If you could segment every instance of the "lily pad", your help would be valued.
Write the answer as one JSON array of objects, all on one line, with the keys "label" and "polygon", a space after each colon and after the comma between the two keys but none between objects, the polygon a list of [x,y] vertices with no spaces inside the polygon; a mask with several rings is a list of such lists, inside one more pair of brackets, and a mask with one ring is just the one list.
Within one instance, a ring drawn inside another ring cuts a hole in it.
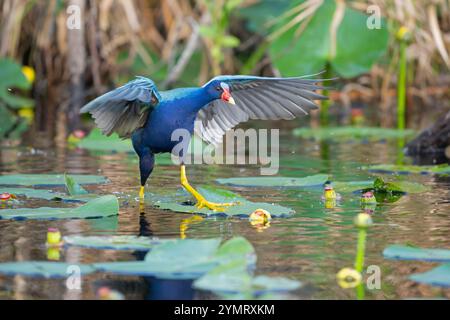
[{"label": "lily pad", "polygon": [[332,182],[332,184],[335,190],[339,192],[354,192],[360,190],[371,188],[373,188],[373,180],[365,180],[363,181],[340,181]]},{"label": "lily pad", "polygon": [[[13,174],[11,175],[4,175],[0,176],[0,185],[11,185],[34,186],[65,186],[65,179],[63,174]],[[86,175],[72,174],[71,176],[77,184],[103,184],[109,182],[109,181],[106,177],[93,175]]]},{"label": "lily pad", "polygon": [[293,135],[299,137],[307,139],[326,140],[357,140],[366,139],[372,141],[377,141],[385,139],[394,139],[414,136],[415,131],[411,130],[402,130],[374,127],[359,127],[349,126],[347,127],[339,127],[303,128],[298,128],[293,131]]},{"label": "lily pad", "polygon": [[421,283],[428,284],[433,286],[446,287],[450,287],[450,264],[444,264],[429,271],[424,273],[414,274],[409,277],[412,280]]},{"label": "lily pad", "polygon": [[362,168],[374,172],[390,173],[405,174],[413,173],[424,174],[450,174],[450,166],[446,164],[442,165],[430,166],[403,165],[384,164],[378,164],[380,165],[375,165],[364,167]]},{"label": "lily pad", "polygon": [[[248,257],[255,256],[254,249],[246,239],[239,237],[226,241],[219,247],[221,239],[165,239],[158,243],[153,243],[152,248],[143,261],[108,262],[85,265],[79,265],[82,271],[91,272],[107,272],[124,275],[137,276],[150,276],[167,279],[194,279],[198,278],[218,265],[225,264],[231,261],[240,261],[245,265],[251,266]],[[0,263],[0,274],[14,275],[19,274],[33,276],[40,276],[44,274],[61,275],[65,272],[65,264],[50,262],[31,262]],[[120,244],[106,241],[101,238],[100,243],[95,242],[99,239],[79,239],[72,237],[66,237],[65,241],[77,244],[91,246],[93,241],[96,248],[102,247],[107,248],[125,248]],[[129,248],[139,248],[141,244],[136,244],[134,240],[143,240],[141,239],[118,238],[129,242],[123,245]],[[254,263],[256,258],[251,259]],[[128,244],[133,241],[133,245]]]},{"label": "lily pad", "polygon": [[164,241],[156,238],[120,235],[116,236],[79,236],[76,235],[72,236],[64,236],[64,244],[71,246],[75,246],[87,248],[110,250],[127,250],[144,251],[148,251],[156,245],[160,244]]},{"label": "lily pad", "polygon": [[33,277],[56,278],[66,278],[75,272],[80,272],[80,277],[96,271],[93,267],[89,265],[74,264],[59,262],[33,261],[26,261],[24,262],[0,263],[0,272],[1,274],[13,276],[14,275],[20,275]]},{"label": "lily pad", "polygon": [[407,246],[399,245],[393,245],[384,249],[383,253],[384,257],[389,259],[404,260],[419,260],[437,262],[450,262],[450,250],[442,249],[426,249]]},{"label": "lily pad", "polygon": [[81,219],[100,218],[117,215],[119,210],[119,205],[117,197],[110,195],[106,195],[90,201],[83,205],[76,208],[52,208],[48,207],[32,208],[8,209],[4,209],[0,210],[0,219],[9,219],[15,220],[36,219],[50,220],[63,219]]},{"label": "lily pad", "polygon": [[80,195],[84,195],[89,193],[77,183],[73,177],[67,174],[64,175],[64,176],[66,188],[69,195],[73,196]]},{"label": "lily pad", "polygon": [[301,285],[300,282],[281,277],[275,277],[261,276],[253,277],[248,273],[246,265],[241,261],[233,261],[233,262],[216,267],[205,275],[194,282],[194,288],[198,289],[211,291],[221,295],[236,294],[249,294],[252,296],[256,296],[269,293],[279,293],[298,289]]},{"label": "lily pad", "polygon": [[247,265],[254,265],[256,262],[256,256],[255,249],[249,241],[242,237],[234,237],[221,245],[215,254],[216,258],[220,259],[222,264],[228,261],[243,259],[245,260]]},{"label": "lily pad", "polygon": [[124,140],[120,139],[115,133],[108,137],[108,136],[103,135],[99,129],[95,127],[90,133],[90,134],[78,142],[77,147],[85,149],[99,151],[105,151],[128,152],[134,152],[131,141],[130,139]]},{"label": "lily pad", "polygon": [[24,196],[28,198],[44,199],[46,200],[61,199],[65,197],[65,195],[61,193],[54,192],[50,190],[39,189],[23,188],[0,188],[0,194],[4,193],[8,193],[13,194],[19,196]]},{"label": "lily pad", "polygon": [[183,213],[195,213],[207,216],[232,216],[242,218],[246,218],[257,209],[263,209],[269,211],[272,217],[288,217],[296,212],[292,209],[271,203],[255,202],[251,202],[228,190],[203,187],[197,190],[210,201],[220,203],[227,202],[232,202],[237,203],[220,211],[214,211],[207,208],[200,208],[195,207],[189,194],[185,193],[181,196],[176,194],[163,196],[154,194],[145,198],[155,207],[166,210]]},{"label": "lily pad", "polygon": [[117,274],[128,275],[153,276],[160,278],[181,279],[190,279],[197,278],[215,266],[217,263],[213,257],[218,248],[220,243],[220,239],[186,239],[184,240],[178,239],[165,242],[153,248],[146,256],[144,261],[107,263],[98,263],[94,265],[98,270]]},{"label": "lily pad", "polygon": [[328,175],[324,174],[317,174],[301,178],[291,177],[241,177],[227,178],[217,179],[216,181],[220,184],[235,186],[252,187],[305,187],[322,186],[328,179]]}]

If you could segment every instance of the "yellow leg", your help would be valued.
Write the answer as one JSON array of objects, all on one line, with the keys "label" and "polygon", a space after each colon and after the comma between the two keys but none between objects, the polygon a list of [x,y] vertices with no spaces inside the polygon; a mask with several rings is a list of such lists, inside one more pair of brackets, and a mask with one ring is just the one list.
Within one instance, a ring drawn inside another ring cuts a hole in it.
[{"label": "yellow leg", "polygon": [[217,211],[221,211],[225,210],[225,208],[236,204],[234,203],[216,203],[208,201],[196,190],[190,185],[186,176],[185,165],[181,165],[181,169],[180,176],[182,186],[190,193],[192,194],[197,201],[196,206],[196,207],[201,208],[207,208],[211,210]]},{"label": "yellow leg", "polygon": [[144,199],[145,197],[145,187],[143,186],[141,186],[139,194],[139,207],[140,213],[144,213],[145,205]]}]

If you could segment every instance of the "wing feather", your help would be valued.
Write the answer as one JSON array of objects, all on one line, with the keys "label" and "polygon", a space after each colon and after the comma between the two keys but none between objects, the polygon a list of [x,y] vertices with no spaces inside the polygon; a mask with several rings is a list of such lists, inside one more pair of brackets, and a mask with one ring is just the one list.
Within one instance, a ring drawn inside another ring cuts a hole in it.
[{"label": "wing feather", "polygon": [[150,113],[159,102],[161,97],[153,81],[143,77],[136,77],[138,78],[95,99],[86,105],[81,109],[80,113],[90,113],[95,120],[96,125],[100,128],[103,133],[108,136],[115,132],[122,138],[128,138],[137,129],[145,125]]},{"label": "wing feather", "polygon": [[213,79],[203,86],[208,86],[212,82],[226,82],[237,105],[233,106],[220,100],[215,100],[204,106],[197,114],[195,125],[195,132],[206,141],[215,144],[221,143],[225,132],[240,123],[253,119],[267,120],[292,119],[299,116],[307,115],[310,110],[318,108],[314,101],[328,99],[315,91],[325,89],[319,83],[327,79],[312,79],[307,76],[295,78],[278,78],[247,76],[220,76]]}]

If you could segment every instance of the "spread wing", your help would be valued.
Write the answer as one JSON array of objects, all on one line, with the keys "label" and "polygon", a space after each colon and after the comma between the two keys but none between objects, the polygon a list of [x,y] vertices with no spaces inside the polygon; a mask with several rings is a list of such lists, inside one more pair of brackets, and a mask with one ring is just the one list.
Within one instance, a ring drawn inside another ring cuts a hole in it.
[{"label": "spread wing", "polygon": [[278,78],[247,76],[218,76],[209,81],[218,81],[229,84],[231,94],[237,105],[231,105],[219,99],[206,105],[198,112],[195,123],[195,132],[204,140],[215,145],[221,143],[225,132],[237,125],[250,119],[270,120],[291,119],[308,114],[310,110],[318,108],[313,101],[328,99],[314,91],[324,88],[316,84],[323,79],[308,79],[304,77],[292,78]]},{"label": "spread wing", "polygon": [[115,132],[122,138],[129,138],[135,130],[145,125],[150,113],[161,99],[161,97],[153,81],[144,77],[137,77],[137,79],[130,82],[97,98],[86,105],[81,109],[80,113],[90,113],[95,120],[96,125],[100,128],[103,133],[108,136]]}]

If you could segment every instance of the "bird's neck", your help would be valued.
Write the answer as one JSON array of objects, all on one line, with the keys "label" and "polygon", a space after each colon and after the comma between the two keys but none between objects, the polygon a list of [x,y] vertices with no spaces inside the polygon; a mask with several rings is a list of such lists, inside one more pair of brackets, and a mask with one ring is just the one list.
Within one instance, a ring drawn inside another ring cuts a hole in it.
[{"label": "bird's neck", "polygon": [[167,103],[171,103],[176,102],[177,106],[188,109],[192,112],[197,112],[203,107],[216,98],[212,97],[204,87],[198,88],[184,88],[167,91],[163,94],[163,100],[165,99]]}]

